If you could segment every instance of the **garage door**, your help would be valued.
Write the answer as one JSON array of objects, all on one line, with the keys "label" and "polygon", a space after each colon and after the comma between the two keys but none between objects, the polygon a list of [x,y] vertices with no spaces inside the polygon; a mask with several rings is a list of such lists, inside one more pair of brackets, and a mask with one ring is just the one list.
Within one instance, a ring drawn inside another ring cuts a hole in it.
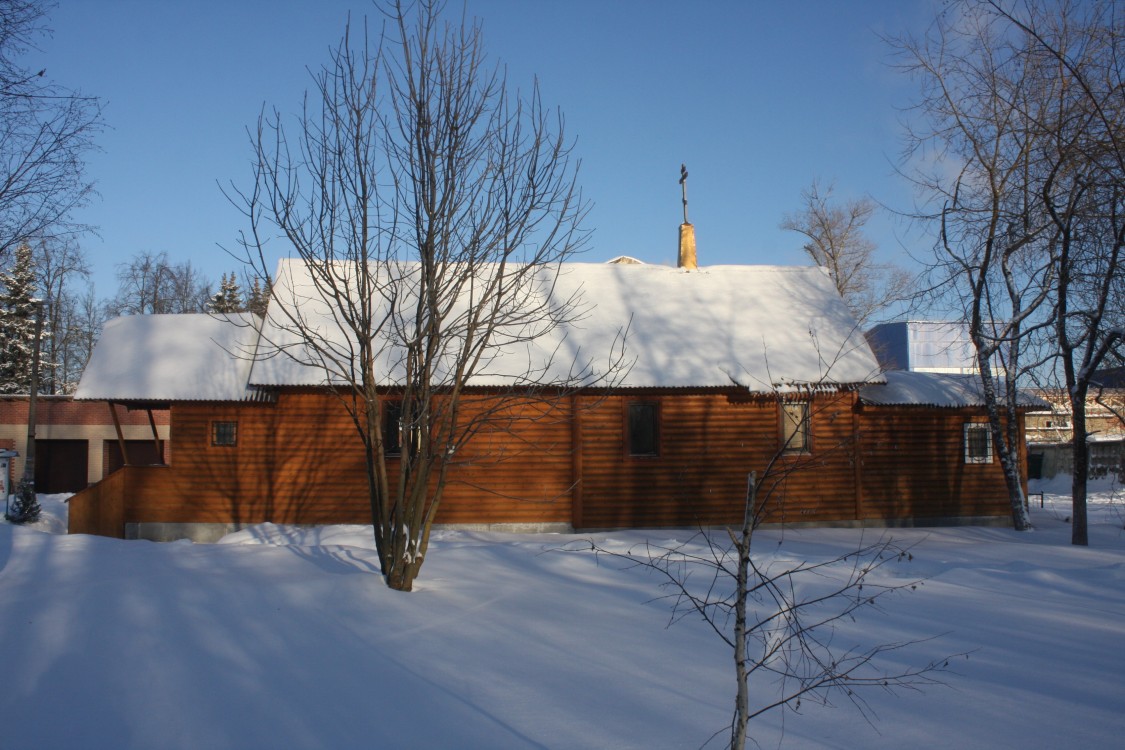
[{"label": "garage door", "polygon": [[36,439],[35,480],[37,491],[43,493],[76,492],[87,487],[88,445],[87,440],[44,440]]}]

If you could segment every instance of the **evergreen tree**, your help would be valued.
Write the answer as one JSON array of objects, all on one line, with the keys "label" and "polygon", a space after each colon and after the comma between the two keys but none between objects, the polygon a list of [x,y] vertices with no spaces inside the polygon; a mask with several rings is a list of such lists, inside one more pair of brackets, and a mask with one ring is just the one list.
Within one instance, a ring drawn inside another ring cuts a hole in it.
[{"label": "evergreen tree", "polygon": [[219,291],[211,297],[208,306],[211,313],[232,313],[244,311],[245,307],[243,303],[241,291],[238,284],[236,275],[232,271],[229,275],[223,274]]},{"label": "evergreen tree", "polygon": [[8,271],[0,274],[0,393],[30,393],[31,369],[34,344],[36,307],[35,296],[37,285],[32,250],[28,245],[21,245],[16,251],[13,264]]},{"label": "evergreen tree", "polygon": [[5,518],[12,523],[19,524],[32,523],[40,519],[41,507],[38,502],[33,483],[21,479],[8,508]]},{"label": "evergreen tree", "polygon": [[271,291],[271,283],[267,280],[264,290],[259,278],[255,277],[246,304],[246,309],[258,316],[265,316]]}]

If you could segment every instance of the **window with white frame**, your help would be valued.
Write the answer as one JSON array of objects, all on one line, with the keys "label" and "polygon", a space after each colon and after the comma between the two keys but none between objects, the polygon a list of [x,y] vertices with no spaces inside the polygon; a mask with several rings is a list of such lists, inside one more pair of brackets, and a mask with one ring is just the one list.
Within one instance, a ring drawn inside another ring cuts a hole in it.
[{"label": "window with white frame", "polygon": [[989,424],[979,423],[965,423],[964,428],[964,460],[966,464],[989,464],[993,462],[992,451],[992,437]]},{"label": "window with white frame", "polygon": [[809,434],[809,402],[793,402],[781,404],[782,418],[782,450],[786,453],[805,453],[810,451]]}]

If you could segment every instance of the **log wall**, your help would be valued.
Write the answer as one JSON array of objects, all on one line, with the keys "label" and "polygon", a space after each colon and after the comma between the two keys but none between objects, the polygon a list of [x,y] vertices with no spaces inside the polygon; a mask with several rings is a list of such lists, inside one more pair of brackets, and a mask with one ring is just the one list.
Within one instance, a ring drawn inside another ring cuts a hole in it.
[{"label": "log wall", "polygon": [[[727,392],[649,391],[602,396],[575,396],[552,405],[506,404],[512,417],[537,416],[483,431],[455,453],[437,523],[568,523],[579,529],[740,524],[748,471],[771,474],[758,493],[765,522],[863,521],[1009,515],[1000,463],[964,464],[961,425],[984,419],[977,411],[860,406],[854,393],[815,395],[811,400],[810,451],[781,455],[781,412],[776,398],[755,398],[733,389]],[[71,530],[105,534],[106,512],[128,523],[371,523],[362,444],[345,410],[332,395],[311,390],[280,393],[277,403],[177,404],[172,406],[171,467],[129,467],[91,503],[84,492],[73,500]],[[628,405],[634,402],[656,403],[659,415],[659,453],[654,456],[629,456],[626,431]],[[238,422],[237,446],[211,446],[211,424],[217,421]],[[465,401],[467,412],[497,401]]]},{"label": "log wall", "polygon": [[[672,393],[657,395],[642,393],[607,398],[581,411],[582,504],[574,525],[589,528],[730,524],[741,523],[749,471],[756,471],[761,477],[782,446],[780,414],[776,398],[753,399],[739,392],[684,394]],[[776,480],[763,484],[758,500],[766,504],[766,521],[821,521],[855,517],[855,473],[851,446],[853,394],[815,396],[810,405],[812,423],[810,452],[779,456],[773,471]],[[628,456],[624,415],[630,402],[656,402],[660,409],[660,452],[659,456]]]},{"label": "log wall", "polygon": [[[145,496],[142,507],[128,514],[131,520],[172,523],[203,522],[323,524],[330,523],[370,523],[371,515],[363,447],[356,430],[342,405],[331,395],[315,392],[288,392],[280,394],[277,404],[177,404],[173,406],[172,453],[172,491],[162,496]],[[534,421],[515,421],[510,428],[484,431],[454,456],[437,523],[477,523],[570,522],[571,457],[569,424],[549,413]],[[211,423],[224,421],[238,422],[236,446],[211,446]],[[387,458],[393,473],[397,459]],[[471,400],[462,403],[467,411],[473,408]]]},{"label": "log wall", "polygon": [[[880,406],[861,408],[862,494],[860,519],[942,518],[947,517],[1008,516],[1011,512],[1004,478],[994,446],[992,463],[968,464],[964,462],[963,425],[968,422],[988,423],[981,410],[963,409],[931,409]],[[1021,438],[1021,464],[1026,493],[1026,450]]]}]

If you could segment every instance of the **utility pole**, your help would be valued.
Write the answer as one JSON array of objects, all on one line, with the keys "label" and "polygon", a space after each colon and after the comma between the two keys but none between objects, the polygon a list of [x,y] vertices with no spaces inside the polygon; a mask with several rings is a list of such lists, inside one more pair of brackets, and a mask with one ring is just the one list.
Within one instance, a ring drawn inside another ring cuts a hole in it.
[{"label": "utility pole", "polygon": [[36,453],[35,446],[37,415],[37,395],[39,384],[40,354],[40,342],[42,330],[43,300],[37,299],[32,300],[36,310],[36,316],[29,398],[27,443],[24,466],[23,481],[28,483],[34,490]]},{"label": "utility pole", "polygon": [[43,300],[31,300],[36,309],[36,318],[29,395],[27,443],[23,475],[18,487],[14,505],[6,501],[5,518],[11,522],[20,524],[37,521],[41,512],[35,493],[35,443],[37,416],[37,396],[39,381],[40,340],[42,333]]}]

